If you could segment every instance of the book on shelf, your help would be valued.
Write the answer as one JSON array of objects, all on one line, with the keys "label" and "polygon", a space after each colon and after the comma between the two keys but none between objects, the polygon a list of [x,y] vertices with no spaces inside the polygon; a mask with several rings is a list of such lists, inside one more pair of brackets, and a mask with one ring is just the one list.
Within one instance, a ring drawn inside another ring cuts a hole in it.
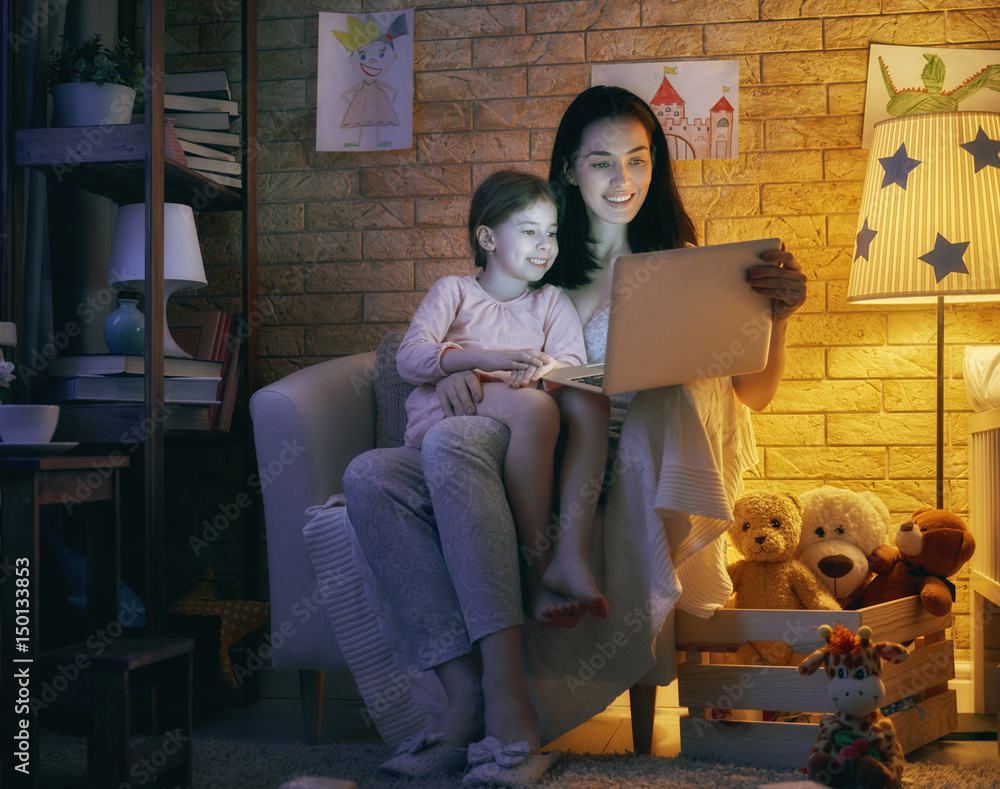
[{"label": "book on shelf", "polygon": [[167,111],[188,113],[193,112],[211,112],[226,113],[233,119],[239,115],[238,103],[232,100],[209,98],[209,97],[164,93],[164,109]]},{"label": "book on shelf", "polygon": [[242,167],[241,163],[233,161],[225,161],[195,156],[187,156],[187,168],[196,170],[207,173],[218,173],[239,176],[242,174]]},{"label": "book on shelf", "polygon": [[[181,129],[192,129],[223,132],[228,133],[230,126],[230,116],[224,112],[180,112],[164,111],[164,117],[173,119],[176,133]],[[131,123],[136,124],[144,123],[144,113],[137,113],[132,115]]]},{"label": "book on shelf", "polygon": [[179,140],[179,144],[185,153],[191,155],[231,162],[236,161],[236,156],[218,149],[187,140]]},{"label": "book on shelf", "polygon": [[241,189],[243,185],[241,178],[214,172],[202,170],[198,170],[199,173],[209,179],[221,185],[237,189]]},{"label": "book on shelf", "polygon": [[[145,421],[143,404],[131,402],[105,403],[84,402],[61,403],[58,431],[61,440],[97,443],[143,441],[149,434],[149,428]],[[185,404],[169,403],[156,410],[156,417],[167,430],[211,430],[211,416],[215,406],[200,404]]]},{"label": "book on shelf", "polygon": [[[42,400],[49,402],[86,401],[119,401],[142,402],[145,397],[145,382],[143,377],[135,376],[78,375],[43,379],[37,386]],[[217,404],[221,377],[190,377],[164,378],[164,401],[168,403]]]},{"label": "book on shelf", "polygon": [[182,72],[167,73],[164,77],[164,92],[174,94],[196,94],[207,97],[223,99],[232,99],[232,94],[226,70],[208,70],[206,71]]},{"label": "book on shelf", "polygon": [[212,416],[216,405],[177,404],[172,403],[166,405],[169,409],[164,426],[169,429],[208,430],[212,429]]},{"label": "book on shelf", "polygon": [[197,129],[175,126],[175,133],[182,142],[185,140],[210,146],[229,149],[237,149],[241,147],[240,135],[232,132]]},{"label": "book on shelf", "polygon": [[242,371],[242,355],[240,351],[244,332],[242,318],[233,314],[229,314],[224,342],[220,352],[223,362],[222,383],[219,390],[219,404],[213,411],[212,430],[229,431],[233,414]]},{"label": "book on shelf", "polygon": [[165,117],[174,119],[175,128],[190,128],[204,130],[211,130],[228,132],[230,128],[230,115],[225,112],[164,112]]},{"label": "book on shelf", "polygon": [[[136,355],[102,354],[88,354],[76,356],[61,356],[50,359],[46,367],[47,374],[52,377],[86,375],[107,375],[111,376],[125,374],[143,377],[145,366],[145,357]],[[220,376],[222,371],[222,362],[212,359],[189,359],[166,357],[164,361],[164,377],[211,377]]]}]

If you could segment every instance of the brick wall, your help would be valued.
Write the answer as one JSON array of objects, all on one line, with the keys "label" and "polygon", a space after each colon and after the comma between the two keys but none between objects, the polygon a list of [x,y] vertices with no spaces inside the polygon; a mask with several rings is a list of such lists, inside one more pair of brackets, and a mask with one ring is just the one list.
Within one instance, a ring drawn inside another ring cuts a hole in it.
[{"label": "brick wall", "polygon": [[[860,148],[868,43],[993,48],[1000,32],[1000,5],[982,0],[601,0],[574,2],[417,2],[414,149],[374,153],[331,153],[315,151],[317,11],[374,12],[406,5],[372,1],[260,0],[260,263],[262,326],[258,335],[263,383],[327,358],[373,349],[383,332],[403,328],[428,285],[443,274],[472,271],[462,228],[471,190],[493,169],[512,166],[546,174],[554,129],[570,99],[589,84],[589,64],[640,60],[735,59],[740,63],[741,156],[735,161],[680,162],[677,167],[684,198],[706,243],[778,234],[796,254],[811,279],[809,300],[790,326],[787,377],[771,407],[754,417],[762,459],[748,483],[799,492],[826,483],[875,491],[898,519],[934,501],[935,317],[932,311],[851,306],[845,300],[866,152]],[[967,507],[965,398],[961,367],[964,344],[997,342],[1000,316],[994,309],[958,308],[946,311],[946,506],[964,514]],[[176,2],[169,8],[171,67],[224,64],[238,80],[238,30],[232,20],[204,19],[205,7]],[[203,236],[215,303],[235,306],[238,280],[234,217],[221,215],[204,221]]]}]

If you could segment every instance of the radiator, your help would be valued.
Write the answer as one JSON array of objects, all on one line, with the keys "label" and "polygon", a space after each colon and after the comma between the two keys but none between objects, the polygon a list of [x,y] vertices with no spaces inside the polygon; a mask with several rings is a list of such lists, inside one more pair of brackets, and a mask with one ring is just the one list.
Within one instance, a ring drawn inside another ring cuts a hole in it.
[{"label": "radiator", "polygon": [[1000,481],[1000,408],[971,415],[968,420],[969,432],[969,467],[968,472],[970,492],[969,509],[969,527],[976,541],[976,549],[969,568],[995,584],[1000,583]]},{"label": "radiator", "polygon": [[995,647],[1000,620],[986,608],[986,600],[1000,607],[1000,407],[972,415],[968,418],[969,440],[969,515],[968,526],[976,541],[976,549],[970,564],[969,583],[970,621],[970,643],[972,655],[972,686],[975,713],[995,714],[998,706],[996,678],[1000,673],[986,664],[986,654]]}]

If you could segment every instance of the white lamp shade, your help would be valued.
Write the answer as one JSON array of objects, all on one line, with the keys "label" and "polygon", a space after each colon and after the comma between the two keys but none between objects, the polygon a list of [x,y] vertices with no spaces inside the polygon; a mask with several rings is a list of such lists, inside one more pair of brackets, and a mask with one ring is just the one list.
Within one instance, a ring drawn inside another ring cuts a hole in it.
[{"label": "white lamp shade", "polygon": [[16,346],[17,333],[15,324],[11,322],[0,322],[0,346],[7,347],[12,347]]},{"label": "white lamp shade", "polygon": [[[164,282],[172,283],[171,291],[201,287],[207,284],[192,208],[184,204],[164,203]],[[120,206],[112,251],[108,282],[125,284],[133,289],[141,290],[145,279],[145,204],[140,203]]]},{"label": "white lamp shade", "polygon": [[886,120],[875,125],[859,215],[855,248],[847,298],[848,302],[883,303],[935,303],[940,295],[947,302],[998,300],[1000,291],[1000,113],[958,112],[907,116]]},{"label": "white lamp shade", "polygon": [[[207,284],[192,208],[184,204],[165,203],[164,207],[163,306],[163,355],[170,357],[190,357],[171,336],[166,316],[166,306],[172,294],[177,290],[198,288]],[[145,204],[120,205],[112,252],[108,282],[124,284],[131,289],[144,290],[145,281],[146,231]]]}]

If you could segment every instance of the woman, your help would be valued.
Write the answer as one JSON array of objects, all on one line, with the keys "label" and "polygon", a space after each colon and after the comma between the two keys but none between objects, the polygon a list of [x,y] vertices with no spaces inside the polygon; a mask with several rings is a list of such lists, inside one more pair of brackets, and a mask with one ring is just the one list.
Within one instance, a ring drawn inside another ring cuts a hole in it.
[{"label": "woman", "polygon": [[[524,754],[539,754],[539,726],[548,740],[587,719],[659,664],[669,672],[671,655],[654,656],[656,636],[676,604],[706,616],[728,597],[721,542],[743,470],[756,459],[746,406],[763,409],[774,395],[783,371],[786,320],[805,300],[805,277],[789,252],[768,253],[748,274],[749,286],[774,299],[774,323],[768,367],[759,373],[640,393],[632,403],[616,402],[618,415],[628,405],[616,459],[609,470],[603,541],[595,529],[591,554],[612,612],[608,619],[584,618],[570,605],[553,623],[576,627],[552,628],[524,618],[518,588],[523,574],[529,604],[541,592],[537,570],[530,561],[519,573],[516,540],[501,481],[506,434],[498,424],[485,418],[447,419],[426,435],[421,460],[400,450],[375,450],[355,460],[344,479],[349,515],[381,589],[389,595],[420,667],[435,670],[449,701],[435,728],[444,737],[406,753],[417,765],[446,760],[441,742],[459,750],[486,734],[495,753],[499,743],[516,743],[521,747],[493,755],[495,773]],[[681,205],[661,127],[644,101],[620,88],[594,87],[579,95],[564,114],[554,145],[550,177],[566,184],[567,208],[558,236],[561,253],[545,281],[564,285],[585,326],[589,362],[603,360],[613,264],[619,255],[694,243],[694,227]],[[448,414],[472,415],[482,392],[478,377],[466,371],[437,383],[442,406]],[[528,684],[521,662],[522,630],[532,685]],[[461,633],[443,642],[440,633]],[[688,499],[692,491],[710,494]]]}]

